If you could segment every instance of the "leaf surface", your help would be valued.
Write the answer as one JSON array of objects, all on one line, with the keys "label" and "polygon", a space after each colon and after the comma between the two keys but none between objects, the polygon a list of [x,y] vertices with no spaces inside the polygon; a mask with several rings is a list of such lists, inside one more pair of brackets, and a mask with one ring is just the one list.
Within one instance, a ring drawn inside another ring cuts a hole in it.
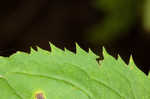
[{"label": "leaf surface", "polygon": [[77,45],[76,46],[76,50],[77,50],[76,54],[71,52],[66,49],[64,51],[58,48],[51,44],[51,52],[42,49],[38,47],[38,52],[31,48],[31,53],[29,54],[21,52],[18,52],[8,58],[0,57],[0,93],[1,99],[150,99],[150,79],[141,71],[137,68],[133,61],[132,56],[129,65],[125,64],[119,56],[117,60],[108,54],[104,48],[103,51],[104,59],[98,63],[96,60],[97,56],[90,50],[86,52]]}]

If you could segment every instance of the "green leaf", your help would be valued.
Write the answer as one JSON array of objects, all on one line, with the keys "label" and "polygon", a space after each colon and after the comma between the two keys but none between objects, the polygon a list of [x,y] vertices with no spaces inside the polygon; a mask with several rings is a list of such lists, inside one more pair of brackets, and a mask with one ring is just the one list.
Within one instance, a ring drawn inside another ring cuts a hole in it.
[{"label": "green leaf", "polygon": [[31,49],[30,54],[19,52],[13,55],[8,58],[0,57],[0,93],[1,99],[150,99],[150,79],[143,72],[138,69],[134,63],[131,57],[129,65],[125,64],[119,56],[117,60],[108,54],[104,48],[103,49],[104,60],[103,60],[98,63],[96,60],[97,56],[90,50],[87,53],[76,44],[77,50],[76,54],[66,49],[64,51],[58,48],[51,44],[51,52],[42,49],[38,47],[38,51]]}]

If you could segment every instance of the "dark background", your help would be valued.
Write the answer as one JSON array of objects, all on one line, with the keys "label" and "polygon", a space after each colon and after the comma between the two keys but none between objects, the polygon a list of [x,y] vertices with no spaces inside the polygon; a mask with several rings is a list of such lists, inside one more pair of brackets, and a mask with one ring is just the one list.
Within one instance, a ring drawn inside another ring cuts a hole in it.
[{"label": "dark background", "polygon": [[91,0],[33,0],[5,0],[0,3],[0,56],[9,56],[17,51],[24,51],[29,52],[29,48],[33,45],[34,49],[36,45],[48,50],[49,46],[48,42],[52,42],[54,44],[58,47],[63,49],[65,47],[75,52],[75,42],[77,42],[81,47],[87,51],[89,47],[98,55],[102,56],[101,51],[102,46],[105,46],[109,53],[115,57],[117,57],[118,52],[124,60],[128,63],[129,58],[132,53],[132,55],[134,60],[137,65],[140,69],[146,73],[150,70],[150,63],[149,59],[150,53],[150,38],[146,34],[141,36],[141,33],[146,33],[143,29],[141,24],[141,20],[137,18],[135,23],[132,27],[126,34],[125,36],[118,38],[113,41],[109,42],[103,42],[99,41],[98,43],[94,43],[89,40],[85,38],[85,30],[89,28],[95,24],[101,24],[97,23],[105,17],[105,13],[91,6]]}]

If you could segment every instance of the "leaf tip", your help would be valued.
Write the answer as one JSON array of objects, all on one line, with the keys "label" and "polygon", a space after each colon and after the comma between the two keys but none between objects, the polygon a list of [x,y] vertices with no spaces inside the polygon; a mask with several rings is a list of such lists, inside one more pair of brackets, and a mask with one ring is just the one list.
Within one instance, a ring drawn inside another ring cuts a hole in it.
[{"label": "leaf tip", "polygon": [[76,50],[77,51],[81,49],[81,47],[76,43],[78,42],[75,42]]},{"label": "leaf tip", "polygon": [[38,52],[44,51],[43,50],[43,49],[37,46],[36,47]]},{"label": "leaf tip", "polygon": [[91,49],[89,49],[88,53],[94,57],[97,58],[99,58],[99,56],[94,53]]},{"label": "leaf tip", "polygon": [[109,55],[104,46],[102,48],[103,57],[105,58],[106,56],[110,56]]},{"label": "leaf tip", "polygon": [[133,56],[131,54],[129,60],[129,65],[135,65],[133,58]]},{"label": "leaf tip", "polygon": [[62,50],[54,45],[55,44],[49,43],[50,44],[51,52],[53,53],[57,52],[56,53],[60,52],[58,53],[63,53],[63,50]]},{"label": "leaf tip", "polygon": [[54,50],[57,49],[55,45],[49,42],[50,48],[52,52]]},{"label": "leaf tip", "polygon": [[88,53],[84,50],[76,43],[75,42],[76,48],[76,54],[81,55],[87,55]]},{"label": "leaf tip", "polygon": [[32,47],[30,47],[30,52],[31,54],[36,52],[36,50]]}]

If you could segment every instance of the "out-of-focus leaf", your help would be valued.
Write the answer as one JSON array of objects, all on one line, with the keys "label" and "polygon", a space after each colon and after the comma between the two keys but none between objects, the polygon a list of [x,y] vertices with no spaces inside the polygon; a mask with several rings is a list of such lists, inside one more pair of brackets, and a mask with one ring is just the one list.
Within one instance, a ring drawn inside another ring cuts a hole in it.
[{"label": "out-of-focus leaf", "polygon": [[144,7],[144,12],[143,10],[144,14],[144,18],[143,16],[144,23],[144,27],[146,31],[150,32],[150,0],[146,0]]},{"label": "out-of-focus leaf", "polygon": [[102,11],[106,14],[103,19],[99,23],[101,24],[94,24],[92,28],[88,29],[88,37],[92,42],[96,42],[100,41],[107,42],[117,39],[119,37],[126,35],[126,34],[131,28],[135,23],[136,19],[137,5],[139,2],[139,0],[96,0],[93,4],[93,6],[101,11]]}]

